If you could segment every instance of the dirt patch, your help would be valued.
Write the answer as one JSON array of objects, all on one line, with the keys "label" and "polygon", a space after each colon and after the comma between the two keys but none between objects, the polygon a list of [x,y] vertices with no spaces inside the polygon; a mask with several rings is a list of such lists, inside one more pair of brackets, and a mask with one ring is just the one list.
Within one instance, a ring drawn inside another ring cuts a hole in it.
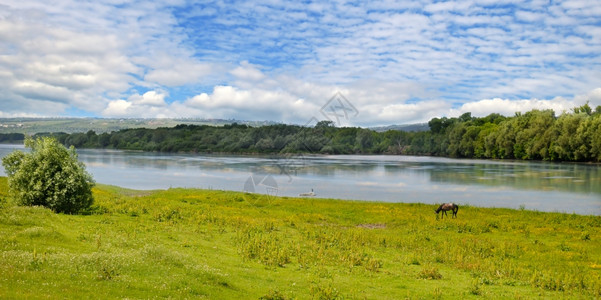
[{"label": "dirt patch", "polygon": [[360,224],[356,226],[362,228],[375,229],[381,229],[386,228],[386,224],[377,223],[375,224]]}]

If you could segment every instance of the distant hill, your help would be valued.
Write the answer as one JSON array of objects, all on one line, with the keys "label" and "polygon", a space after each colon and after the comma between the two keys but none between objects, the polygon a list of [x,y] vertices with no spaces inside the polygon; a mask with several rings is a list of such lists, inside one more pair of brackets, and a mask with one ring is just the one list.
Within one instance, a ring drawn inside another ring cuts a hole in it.
[{"label": "distant hill", "polygon": [[[161,127],[174,127],[179,124],[194,125],[202,125],[221,126],[235,123],[242,124],[254,127],[269,125],[282,124],[278,122],[268,121],[243,121],[239,120],[182,118],[174,119],[149,119],[141,118],[137,119],[131,118],[25,118],[0,118],[0,134],[15,133],[20,133],[30,135],[46,132],[59,132],[70,133],[85,132],[92,130],[99,134],[107,132],[119,131],[123,129],[142,128],[155,129]],[[410,132],[417,132],[430,130],[427,123],[421,123],[417,124],[394,125],[375,127],[369,128],[375,131],[380,132],[391,130],[396,130]]]},{"label": "distant hill", "polygon": [[204,125],[221,126],[234,123],[242,124],[254,127],[266,125],[280,124],[279,123],[270,121],[249,121],[214,119],[195,119],[191,118],[173,119],[146,119],[142,118],[138,119],[126,118],[121,119],[113,118],[109,119],[103,118],[0,118],[0,133],[21,133],[31,135],[44,132],[61,132],[68,133],[85,132],[92,130],[99,134],[106,132],[118,131],[122,129],[137,128],[146,128],[153,129],[161,127],[173,127],[180,124],[193,125]]},{"label": "distant hill", "polygon": [[415,124],[395,125],[394,125],[375,127],[373,127],[369,128],[377,132],[383,132],[391,130],[395,130],[409,132],[417,132],[426,131],[430,130],[429,125],[426,123],[419,123]]}]

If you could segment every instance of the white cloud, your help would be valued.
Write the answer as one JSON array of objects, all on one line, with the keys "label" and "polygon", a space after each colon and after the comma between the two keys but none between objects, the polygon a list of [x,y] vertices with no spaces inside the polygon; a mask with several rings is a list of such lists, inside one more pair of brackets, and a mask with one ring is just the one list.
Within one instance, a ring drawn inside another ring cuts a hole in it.
[{"label": "white cloud", "polygon": [[449,111],[449,116],[458,116],[466,112],[471,112],[473,116],[477,116],[482,117],[494,113],[499,113],[506,116],[512,116],[517,112],[526,112],[535,109],[541,110],[552,109],[558,115],[565,112],[569,112],[575,107],[583,105],[588,102],[590,106],[594,108],[601,104],[601,88],[597,88],[585,94],[572,96],[573,98],[556,97],[550,100],[536,99],[527,99],[515,100],[495,98],[493,99],[487,99],[466,103],[460,107]]},{"label": "white cloud", "polygon": [[167,103],[163,102],[166,94],[159,91],[150,91],[142,95],[136,94],[125,100],[111,101],[102,114],[108,117],[195,117],[247,120],[269,120],[306,125],[312,118],[319,120],[325,119],[321,111],[337,90],[345,96],[358,113],[347,119],[341,119],[337,126],[369,126],[426,122],[435,117],[447,116],[455,117],[469,111],[475,116],[485,116],[492,113],[498,113],[509,116],[534,109],[553,109],[558,115],[588,101],[592,106],[601,105],[601,88],[595,89],[586,94],[577,95],[572,98],[556,97],[552,99],[521,99],[517,100],[496,98],[486,99],[466,103],[454,109],[449,102],[441,100],[425,100],[417,101],[411,100],[416,95],[427,95],[424,87],[407,83],[371,81],[359,81],[347,86],[335,86],[302,81],[289,77],[281,77],[274,79],[265,76],[266,81],[278,82],[278,89],[264,89],[259,86],[247,88],[225,85],[216,85],[210,93],[201,93],[182,101]]},{"label": "white cloud", "polygon": [[543,20],[546,16],[542,13],[528,11],[520,10],[515,13],[517,19],[529,22],[535,22]]},{"label": "white cloud", "polygon": [[512,116],[517,112],[524,112],[536,109],[540,110],[551,109],[560,114],[561,113],[574,107],[573,102],[569,101],[566,99],[560,97],[550,100],[529,99],[525,100],[512,100],[496,98],[494,99],[485,99],[464,104],[459,109],[452,111],[452,115],[456,116],[466,112],[471,112],[473,116],[485,116],[493,113],[497,113],[508,116]]},{"label": "white cloud", "polygon": [[7,113],[0,111],[0,118],[17,118],[17,117],[21,118],[25,117],[30,118],[36,118],[45,117],[42,115],[34,114],[20,113],[22,112],[16,113]]},{"label": "white cloud", "polygon": [[240,65],[230,72],[237,78],[246,81],[257,82],[265,79],[265,75],[260,71],[258,66],[248,63],[248,61],[243,61]]},{"label": "white cloud", "polygon": [[106,117],[140,117],[149,118],[174,117],[173,113],[169,111],[168,105],[165,101],[166,93],[162,91],[149,91],[141,95],[139,94],[133,94],[126,100],[121,99],[109,101],[105,109],[102,111],[102,115]]},{"label": "white cloud", "polygon": [[269,120],[286,122],[291,123],[298,123],[310,119],[312,113],[318,113],[318,107],[312,103],[308,103],[300,97],[289,91],[277,90],[266,90],[258,88],[252,89],[241,89],[230,86],[216,86],[210,94],[204,93],[195,96],[185,101],[181,105],[205,112],[211,112],[204,117],[225,118],[233,118],[245,120]]},{"label": "white cloud", "polygon": [[[118,8],[109,3],[80,3],[76,1],[65,1],[51,5],[44,2],[30,1],[5,1],[0,19],[0,89],[0,110],[9,112],[22,112],[54,115],[61,114],[68,108],[89,111],[92,115],[116,110],[115,101],[126,96],[136,86],[154,88],[196,84],[215,69],[210,63],[203,63],[192,57],[193,52],[181,45],[183,38],[181,32],[174,31],[175,19],[169,10],[165,10],[165,4],[125,2]],[[142,99],[156,105],[157,100]],[[20,106],[9,103],[19,100]],[[50,111],[46,106],[55,106]]]},{"label": "white cloud", "polygon": [[124,100],[119,99],[121,100],[114,100],[109,102],[106,109],[103,111],[103,115],[111,117],[117,117],[130,116],[130,114],[128,110],[132,105],[132,103]]},{"label": "white cloud", "polygon": [[165,100],[166,94],[162,92],[153,91],[149,91],[141,95],[137,94],[133,95],[128,98],[129,101],[134,103],[137,105],[145,105],[154,107],[158,106],[160,107],[166,105]]},{"label": "white cloud", "polygon": [[230,5],[190,3],[186,1],[156,1],[128,0],[107,2],[4,0],[0,12],[0,111],[5,115],[21,114],[64,115],[69,110],[86,111],[93,116],[156,116],[261,119],[300,123],[320,114],[319,110],[336,91],[341,91],[357,108],[359,115],[350,124],[360,125],[420,122],[436,116],[457,114],[471,110],[475,115],[496,112],[508,114],[533,108],[569,109],[590,99],[591,104],[599,103],[601,48],[601,5],[593,1],[524,2],[516,1],[478,1],[364,2],[352,4],[341,2],[303,4],[295,2],[263,1],[237,2]]},{"label": "white cloud", "polygon": [[578,106],[583,105],[588,102],[590,106],[594,108],[594,107],[599,106],[601,105],[601,88],[597,88],[583,95],[578,95],[574,97],[574,102],[575,106]]},{"label": "white cloud", "polygon": [[425,101],[420,103],[398,104],[394,104],[381,107],[374,107],[371,111],[368,109],[367,113],[369,113],[368,120],[368,124],[377,125],[402,124],[421,123],[429,121],[431,119],[448,113],[449,105],[442,101]]},{"label": "white cloud", "polygon": [[168,87],[174,87],[189,84],[197,84],[206,76],[215,71],[213,66],[211,64],[199,62],[189,57],[183,58],[172,57],[167,54],[159,55],[158,60],[151,60],[145,61],[147,66],[152,69],[143,77],[146,82]]}]

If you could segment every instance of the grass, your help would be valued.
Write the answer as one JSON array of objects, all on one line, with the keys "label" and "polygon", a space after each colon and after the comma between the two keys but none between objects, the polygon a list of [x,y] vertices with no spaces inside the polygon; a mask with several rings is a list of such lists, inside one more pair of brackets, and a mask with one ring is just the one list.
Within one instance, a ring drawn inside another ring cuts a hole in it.
[{"label": "grass", "polygon": [[211,190],[175,189],[156,191],[134,191],[111,186],[98,186],[94,191],[96,202],[92,215],[71,215],[55,214],[45,208],[13,206],[6,192],[6,178],[0,178],[0,298],[124,298],[369,299],[544,298],[601,298],[601,217],[519,210],[468,207],[462,206],[456,219],[436,220],[432,205],[416,204],[395,204],[322,199],[270,198],[260,195]]}]

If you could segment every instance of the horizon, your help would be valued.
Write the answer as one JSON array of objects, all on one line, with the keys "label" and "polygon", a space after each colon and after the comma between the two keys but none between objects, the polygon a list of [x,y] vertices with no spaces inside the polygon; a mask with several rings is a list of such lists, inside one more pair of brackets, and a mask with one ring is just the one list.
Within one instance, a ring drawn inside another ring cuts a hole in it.
[{"label": "horizon", "polygon": [[267,1],[211,3],[190,3],[186,1],[124,1],[118,5],[107,3],[82,3],[70,0],[49,4],[41,0],[17,1],[7,0],[0,15],[0,117],[179,119],[230,119],[254,122],[270,121],[286,124],[309,124],[324,117],[340,126],[370,127],[424,123],[435,117],[456,117],[468,111],[478,118],[496,112],[506,116],[535,109],[553,109],[557,115],[589,102],[593,108],[601,104],[601,3],[586,1],[534,1],[516,4],[511,1],[376,1],[368,3]]},{"label": "horizon", "polygon": [[[155,120],[170,121],[188,120],[193,121],[212,121],[223,122],[223,125],[236,123],[245,125],[254,126],[247,123],[267,123],[260,126],[279,125],[277,124],[297,126],[310,126],[314,124],[289,123],[266,120],[245,120],[231,119],[209,118],[184,117],[164,118],[140,117],[99,117],[77,116],[56,116],[54,117],[0,117],[0,121],[8,121],[12,122],[25,121],[64,120],[83,120],[87,119],[96,120],[105,120],[118,121],[122,120],[135,121],[151,121]],[[358,127],[371,129],[374,128],[381,128],[398,126],[405,127],[420,125],[427,125],[429,122],[418,122],[420,123],[402,124],[394,124],[376,125],[367,127],[363,126],[340,126],[343,127]],[[212,126],[220,126],[222,125],[216,124]]]}]

